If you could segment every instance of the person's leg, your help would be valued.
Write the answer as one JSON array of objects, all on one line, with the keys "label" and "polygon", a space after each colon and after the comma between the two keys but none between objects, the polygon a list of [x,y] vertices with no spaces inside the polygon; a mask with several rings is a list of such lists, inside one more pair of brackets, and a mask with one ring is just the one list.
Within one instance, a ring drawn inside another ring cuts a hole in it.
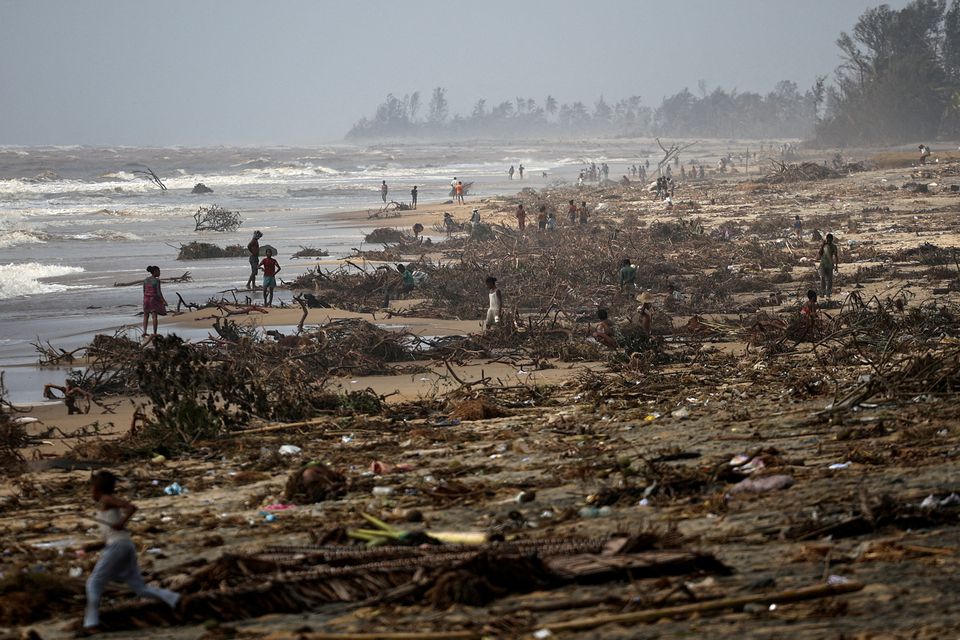
[{"label": "person's leg", "polygon": [[149,318],[150,313],[145,307],[143,315],[143,335],[146,336],[147,334]]},{"label": "person's leg", "polygon": [[107,584],[123,573],[124,555],[123,550],[117,543],[104,548],[97,562],[86,583],[86,595],[87,601],[83,624],[84,629],[96,628],[99,624],[99,606],[102,595]]},{"label": "person's leg", "polygon": [[827,288],[826,295],[828,296],[832,296],[833,284],[833,270],[826,270],[826,290]]},{"label": "person's leg", "polygon": [[136,551],[132,542],[128,541],[115,544],[122,551],[121,566],[118,570],[118,577],[124,581],[134,592],[137,596],[156,599],[161,601],[174,608],[181,597],[178,593],[162,588],[146,585],[143,579],[137,563]]},{"label": "person's leg", "polygon": [[158,314],[155,310],[152,315],[153,315],[153,335],[157,335],[158,331]]},{"label": "person's leg", "polygon": [[269,290],[269,297],[268,306],[272,306],[274,295],[274,286],[271,286]]},{"label": "person's leg", "polygon": [[265,285],[263,288],[263,302],[266,307],[267,304],[268,292],[269,288]]}]

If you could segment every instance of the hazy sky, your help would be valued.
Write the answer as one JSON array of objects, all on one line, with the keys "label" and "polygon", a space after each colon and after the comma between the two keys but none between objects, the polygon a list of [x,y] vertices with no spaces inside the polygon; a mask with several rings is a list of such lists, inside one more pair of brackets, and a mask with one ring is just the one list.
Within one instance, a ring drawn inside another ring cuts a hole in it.
[{"label": "hazy sky", "polygon": [[[479,97],[495,103],[521,96],[593,103],[601,93],[610,101],[635,94],[655,108],[663,97],[705,79],[707,85],[765,92],[781,79],[792,79],[805,90],[818,74],[831,74],[839,61],[834,41],[842,30],[849,31],[863,10],[881,3],[869,0],[681,0],[677,2],[638,0],[471,0],[151,0],[0,0],[0,144],[106,144],[151,145],[269,144],[304,145],[339,140],[357,118],[370,114],[389,91],[399,96],[419,89],[426,100],[435,85],[447,88],[452,112],[468,112]],[[907,0],[892,0],[890,6],[903,7]]]}]

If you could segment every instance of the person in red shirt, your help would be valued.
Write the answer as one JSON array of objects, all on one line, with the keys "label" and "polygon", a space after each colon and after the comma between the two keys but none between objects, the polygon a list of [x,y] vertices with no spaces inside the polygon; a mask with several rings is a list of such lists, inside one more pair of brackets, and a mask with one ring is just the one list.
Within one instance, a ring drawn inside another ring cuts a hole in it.
[{"label": "person in red shirt", "polygon": [[266,257],[259,263],[259,267],[263,270],[264,275],[262,284],[263,288],[264,306],[272,306],[274,291],[276,284],[276,275],[281,269],[279,263],[272,257],[273,253],[271,248],[265,249]]},{"label": "person in red shirt", "polygon": [[526,212],[522,204],[519,204],[515,215],[518,222],[518,229],[522,232],[525,228],[525,224]]}]

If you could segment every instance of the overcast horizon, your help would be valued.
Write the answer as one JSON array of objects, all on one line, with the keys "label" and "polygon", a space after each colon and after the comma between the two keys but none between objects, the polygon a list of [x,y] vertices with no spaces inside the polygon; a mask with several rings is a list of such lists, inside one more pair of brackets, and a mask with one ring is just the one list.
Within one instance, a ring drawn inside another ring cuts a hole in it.
[{"label": "overcast horizon", "polygon": [[[267,3],[250,0],[166,1],[148,4],[121,1],[0,0],[0,145],[249,146],[306,146],[340,141],[355,121],[371,114],[389,92],[399,96],[419,90],[425,104],[434,86],[446,87],[451,113],[468,113],[479,97],[495,103],[521,96],[542,102],[549,93],[561,102],[583,101],[590,106],[602,94],[608,102],[638,94],[646,105],[656,108],[663,98],[687,87],[696,94],[701,79],[707,86],[765,93],[781,80],[795,81],[803,92],[821,74],[831,78],[840,58],[835,42],[841,31],[850,31],[861,12],[882,3],[865,0],[828,1],[740,0],[723,3],[694,0],[670,6],[648,1],[622,1],[590,6],[568,1],[492,2],[474,3],[425,0],[404,3],[367,1],[336,3],[289,0]],[[887,2],[898,9],[907,1]]]}]

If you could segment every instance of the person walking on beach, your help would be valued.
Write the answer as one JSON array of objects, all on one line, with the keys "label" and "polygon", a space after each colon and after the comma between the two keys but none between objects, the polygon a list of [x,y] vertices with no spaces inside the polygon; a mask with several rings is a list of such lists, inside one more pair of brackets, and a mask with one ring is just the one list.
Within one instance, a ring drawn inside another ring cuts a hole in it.
[{"label": "person walking on beach", "polygon": [[265,250],[266,257],[258,264],[264,273],[262,285],[263,285],[263,297],[265,306],[272,306],[274,291],[276,284],[276,275],[281,269],[279,262],[272,257],[273,252],[270,247]]},{"label": "person walking on beach", "polygon": [[839,260],[837,247],[834,243],[834,237],[832,233],[828,233],[824,242],[822,243],[818,253],[821,296],[828,297],[832,296],[833,286],[833,274],[839,272]]},{"label": "person walking on beach", "polygon": [[586,225],[588,222],[588,218],[589,212],[585,201],[582,201],[579,210],[579,225]]},{"label": "person walking on beach", "polygon": [[570,200],[568,207],[568,219],[570,224],[573,225],[577,224],[578,217],[579,211],[573,200]]},{"label": "person walking on beach", "polygon": [[799,215],[795,215],[794,225],[795,236],[798,241],[802,241],[802,231],[803,227],[801,219]]},{"label": "person walking on beach", "polygon": [[411,191],[412,204],[411,205],[412,209],[417,210],[418,188],[415,184]]},{"label": "person walking on beach", "polygon": [[525,169],[521,162],[518,167],[519,177],[521,181],[523,178],[524,173]]},{"label": "person walking on beach", "polygon": [[247,247],[249,254],[249,262],[251,269],[251,273],[246,284],[246,289],[251,290],[256,290],[256,278],[258,273],[259,263],[259,240],[264,235],[258,230],[254,231],[252,240],[248,243]]},{"label": "person walking on beach", "polygon": [[464,188],[462,182],[458,181],[455,187],[455,192],[456,198],[459,204],[465,204],[464,199],[464,193],[463,195]]},{"label": "person walking on beach", "polygon": [[625,258],[621,261],[621,265],[618,273],[619,287],[622,293],[625,288],[631,290],[636,289],[636,267],[632,265],[629,258]]},{"label": "person walking on beach", "polygon": [[99,607],[104,590],[109,582],[125,582],[137,596],[160,600],[173,609],[180,600],[180,595],[170,590],[145,585],[138,565],[136,548],[125,526],[137,508],[134,504],[115,495],[117,477],[112,472],[100,470],[91,478],[92,496],[97,505],[98,510],[94,519],[98,524],[105,543],[103,550],[86,583],[86,607],[83,623],[83,635],[97,634],[100,622]]},{"label": "person walking on beach", "polygon": [[456,223],[449,212],[444,212],[443,223],[444,229],[449,237],[456,229]]},{"label": "person walking on beach", "polygon": [[811,337],[816,328],[818,316],[817,297],[817,292],[811,288],[806,294],[806,299],[800,310],[801,318],[805,337]]},{"label": "person walking on beach", "polygon": [[451,182],[450,185],[450,193],[449,195],[455,198],[456,198],[456,188],[458,181],[457,177],[454,177]]},{"label": "person walking on beach", "polygon": [[512,180],[514,176],[515,170],[513,165],[511,165],[508,171],[509,179]]},{"label": "person walking on beach", "polygon": [[382,199],[385,204],[387,201],[388,187],[387,183],[383,179],[380,189]]},{"label": "person walking on beach", "polygon": [[525,228],[525,224],[526,212],[524,208],[522,203],[519,204],[515,214],[518,224],[518,229],[522,232]]},{"label": "person walking on beach", "polygon": [[488,275],[485,281],[489,295],[489,304],[484,326],[484,333],[501,322],[502,306],[502,295],[497,286],[497,278]]},{"label": "person walking on beach", "polygon": [[166,315],[166,301],[162,293],[160,278],[160,269],[156,266],[148,266],[146,270],[150,275],[143,281],[143,334],[146,338],[148,327],[148,320],[152,315],[153,323],[153,336],[157,335],[158,329],[158,315]]},{"label": "person walking on beach", "polygon": [[554,231],[556,228],[556,220],[554,212],[552,211],[548,212],[546,227],[548,231]]},{"label": "person walking on beach", "polygon": [[548,218],[545,205],[540,205],[537,220],[538,225],[538,229],[541,233],[546,230]]}]

